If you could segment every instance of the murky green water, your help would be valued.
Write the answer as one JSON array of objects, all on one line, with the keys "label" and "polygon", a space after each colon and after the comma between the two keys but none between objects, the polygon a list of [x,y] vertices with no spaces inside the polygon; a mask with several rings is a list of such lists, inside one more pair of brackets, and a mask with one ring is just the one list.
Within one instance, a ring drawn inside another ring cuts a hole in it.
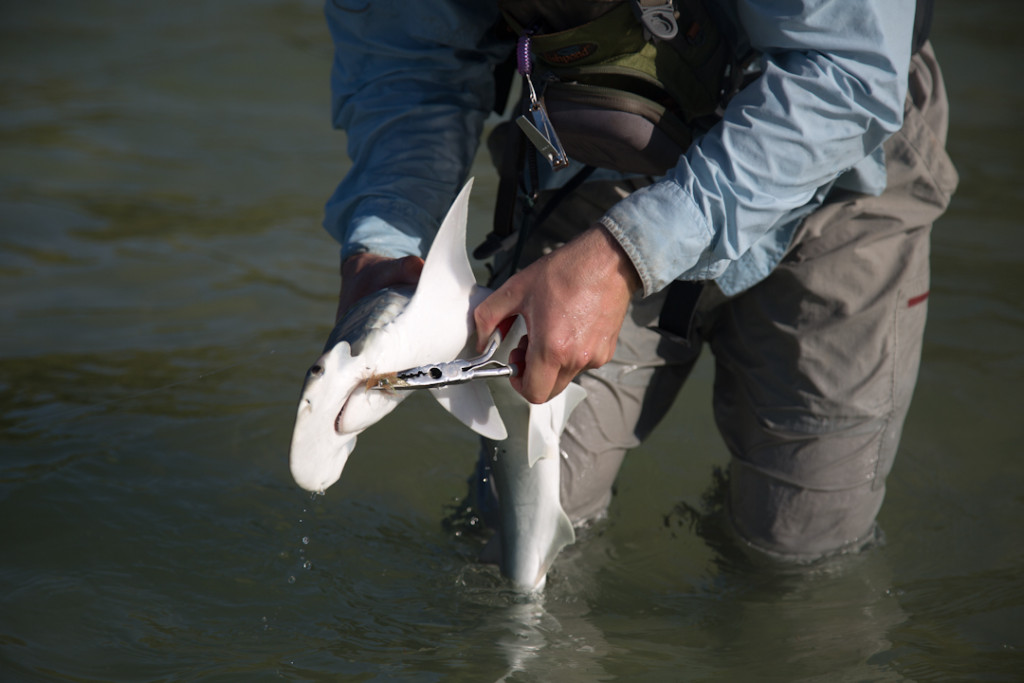
[{"label": "murky green water", "polygon": [[[961,190],[935,236],[933,286],[922,376],[881,518],[889,543],[864,556],[792,575],[742,562],[716,542],[713,519],[693,519],[726,455],[709,419],[710,366],[704,363],[653,440],[627,460],[609,521],[560,557],[542,605],[517,600],[490,570],[472,563],[478,544],[440,525],[474,459],[475,438],[427,399],[411,398],[379,428],[366,432],[340,483],[314,500],[292,483],[285,458],[302,375],[328,332],[336,290],[336,246],[319,227],[322,204],[345,169],[343,137],[329,130],[327,79],[331,52],[317,1],[23,2],[0,7],[0,680],[252,680],[572,681],[757,680],[1020,680],[1024,667],[1024,485],[1019,398],[1024,372],[1023,88],[1018,74],[1024,18],[1001,2],[941,3],[934,33],[953,99],[952,149],[962,175]],[[495,177],[481,160],[471,219],[480,235],[487,223]]]}]

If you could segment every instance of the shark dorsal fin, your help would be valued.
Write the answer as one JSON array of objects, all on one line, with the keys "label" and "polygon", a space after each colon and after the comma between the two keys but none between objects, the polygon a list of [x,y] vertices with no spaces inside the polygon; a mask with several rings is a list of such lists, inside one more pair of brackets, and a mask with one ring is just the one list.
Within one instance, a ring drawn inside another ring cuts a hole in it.
[{"label": "shark dorsal fin", "polygon": [[[429,251],[416,290],[402,315],[410,328],[425,331],[435,329],[439,322],[439,310],[454,310],[457,306],[463,309],[462,315],[445,323],[451,325],[464,325],[467,339],[473,331],[472,311],[489,291],[478,286],[466,251],[466,238],[469,202],[474,179],[470,179],[461,190],[442,222]],[[507,431],[484,382],[435,389],[431,393],[445,409],[477,433],[498,441],[507,438]],[[454,360],[453,356],[449,358],[424,358],[417,362],[424,363]]]},{"label": "shark dorsal fin", "polygon": [[480,298],[477,284],[466,250],[466,234],[469,200],[474,179],[470,179],[461,190],[445,217],[428,252],[416,291],[403,314],[415,319],[419,323],[429,326],[432,312],[440,302],[455,300],[472,300],[471,312]]}]

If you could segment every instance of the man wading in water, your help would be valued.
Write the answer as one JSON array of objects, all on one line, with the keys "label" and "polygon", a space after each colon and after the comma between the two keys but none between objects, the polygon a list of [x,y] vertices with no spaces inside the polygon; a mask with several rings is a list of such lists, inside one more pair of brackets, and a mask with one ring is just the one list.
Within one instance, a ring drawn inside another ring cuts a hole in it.
[{"label": "man wading in water", "polygon": [[[527,321],[528,339],[511,358],[525,370],[512,383],[528,401],[543,402],[574,380],[587,388],[588,400],[573,413],[562,440],[562,504],[575,525],[604,515],[621,461],[661,420],[705,345],[715,354],[714,415],[729,451],[727,510],[732,530],[747,546],[782,559],[804,561],[869,545],[918,371],[929,284],[930,225],[945,210],[958,179],[944,148],[948,111],[941,73],[926,35],[931,3],[910,0],[700,1],[572,1],[418,2],[337,0],[325,8],[336,49],[332,79],[334,124],[347,131],[352,167],[328,203],[325,226],[342,244],[342,312],[359,297],[388,285],[414,282],[432,234],[466,177],[488,115],[506,93],[511,64],[528,82],[519,109],[531,126],[500,125],[489,142],[502,176],[495,231],[477,254],[493,253],[496,291],[475,311],[478,335],[485,340],[502,320],[521,313]],[[490,525],[497,510],[484,458],[475,477],[477,503]]]}]

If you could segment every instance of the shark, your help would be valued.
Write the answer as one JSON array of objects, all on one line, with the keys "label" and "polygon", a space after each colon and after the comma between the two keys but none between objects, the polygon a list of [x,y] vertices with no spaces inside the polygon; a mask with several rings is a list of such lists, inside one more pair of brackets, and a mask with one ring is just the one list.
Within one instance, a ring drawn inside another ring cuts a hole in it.
[{"label": "shark", "polygon": [[[373,389],[380,379],[412,367],[455,360],[468,349],[476,334],[472,311],[491,291],[477,283],[465,248],[469,198],[473,183],[471,178],[459,193],[432,242],[417,286],[385,289],[360,301],[340,320],[330,334],[321,355],[308,370],[298,404],[289,457],[291,473],[299,487],[321,493],[339,480],[360,434],[392,412],[410,392]],[[531,593],[543,589],[548,569],[562,547],[574,540],[573,528],[559,501],[560,469],[559,439],[569,415],[587,394],[577,383],[543,405],[532,405],[522,398],[505,378],[467,382],[429,390],[445,409],[495,447],[494,467],[502,522],[497,532],[501,571],[517,589]],[[495,358],[505,361],[527,330],[522,318],[517,318],[505,335]]]}]

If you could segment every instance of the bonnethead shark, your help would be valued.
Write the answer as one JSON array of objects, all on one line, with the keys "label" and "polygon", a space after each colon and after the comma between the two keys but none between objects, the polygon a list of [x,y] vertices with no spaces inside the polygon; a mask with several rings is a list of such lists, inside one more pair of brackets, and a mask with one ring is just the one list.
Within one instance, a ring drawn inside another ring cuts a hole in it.
[{"label": "bonnethead shark", "polygon": [[[466,229],[472,178],[462,189],[442,223],[429,250],[417,286],[387,289],[362,299],[338,322],[328,339],[323,354],[308,371],[298,407],[290,453],[290,468],[295,481],[305,489],[320,493],[336,482],[354,449],[358,434],[388,415],[405,397],[406,391],[377,391],[379,379],[411,367],[456,360],[476,334],[472,311],[491,291],[477,284],[466,251]],[[558,441],[568,416],[586,393],[575,383],[548,403],[534,407],[517,394],[506,379],[460,383],[429,390],[444,408],[473,430],[497,446],[495,469],[503,524],[499,531],[503,572],[517,588],[531,592],[544,586],[547,569],[561,548],[574,540],[573,528],[559,502],[560,472]],[[520,318],[506,334],[498,354],[505,360],[526,330]]]}]

